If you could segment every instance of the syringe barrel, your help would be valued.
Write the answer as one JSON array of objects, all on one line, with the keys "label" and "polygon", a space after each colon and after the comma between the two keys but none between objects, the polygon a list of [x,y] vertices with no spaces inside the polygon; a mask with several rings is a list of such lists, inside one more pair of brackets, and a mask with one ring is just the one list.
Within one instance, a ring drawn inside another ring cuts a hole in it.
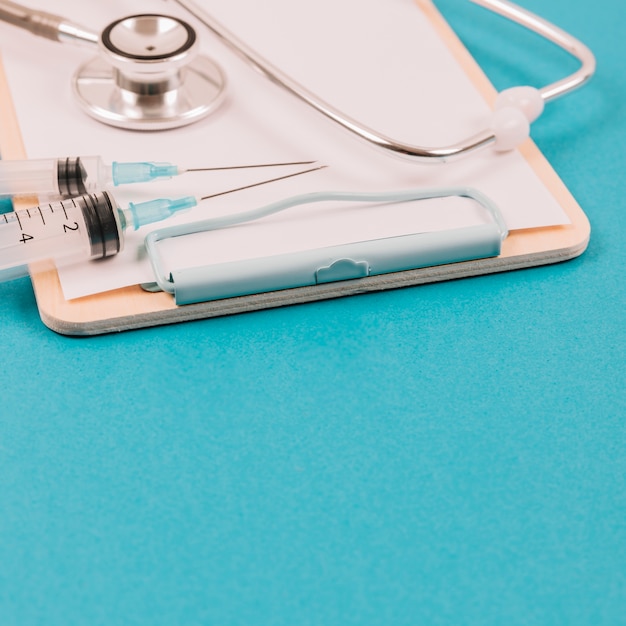
[{"label": "syringe barrel", "polygon": [[0,195],[16,197],[29,195],[63,197],[69,197],[96,192],[110,182],[110,168],[105,165],[100,157],[73,157],[53,159],[15,160],[0,160]]},{"label": "syringe barrel", "polygon": [[86,194],[76,198],[44,204],[34,207],[0,215],[0,270],[26,265],[42,260],[51,259],[56,261],[70,257],[77,260],[112,256],[122,249],[124,225],[121,221],[120,211],[113,197],[107,191],[96,194]]}]

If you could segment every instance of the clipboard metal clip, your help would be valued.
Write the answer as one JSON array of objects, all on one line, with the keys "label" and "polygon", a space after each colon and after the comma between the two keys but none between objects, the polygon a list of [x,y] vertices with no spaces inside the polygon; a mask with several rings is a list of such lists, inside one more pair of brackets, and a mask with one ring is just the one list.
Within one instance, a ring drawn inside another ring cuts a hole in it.
[{"label": "clipboard metal clip", "polygon": [[[141,285],[148,291],[162,291],[172,294],[177,305],[183,305],[345,281],[366,280],[370,277],[397,272],[498,256],[508,231],[500,210],[492,200],[477,190],[469,187],[453,187],[439,189],[421,190],[417,189],[388,192],[317,192],[291,197],[254,210],[228,216],[158,229],[146,235],[145,245],[157,282]],[[158,250],[158,243],[168,239],[226,228],[268,216],[292,207],[319,202],[335,201],[394,203],[446,197],[464,197],[473,200],[489,214],[490,221],[482,224],[433,232],[421,232],[276,255],[166,271]]]}]

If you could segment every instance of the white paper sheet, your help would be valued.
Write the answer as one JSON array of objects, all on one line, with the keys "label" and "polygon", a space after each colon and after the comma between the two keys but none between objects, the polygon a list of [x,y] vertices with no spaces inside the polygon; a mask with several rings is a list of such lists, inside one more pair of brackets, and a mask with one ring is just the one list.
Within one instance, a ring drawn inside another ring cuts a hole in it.
[{"label": "white paper sheet", "polygon": [[[94,56],[91,50],[53,43],[0,23],[0,48],[29,158],[99,154],[106,162],[143,160],[168,161],[186,167],[316,159],[328,169],[204,202],[167,224],[248,210],[297,193],[326,190],[379,190],[470,185],[489,195],[501,208],[510,230],[568,223],[568,217],[518,153],[497,154],[489,150],[449,165],[420,165],[388,156],[356,139],[257,74],[173,2],[147,0],[96,2],[57,0],[53,10],[98,31],[118,17],[145,12],[174,13],[198,27],[203,53],[216,59],[229,77],[228,98],[218,111],[202,121],[180,129],[157,132],[126,131],[105,126],[81,112],[71,96],[71,77],[78,65]],[[287,0],[197,0],[203,6],[260,53],[312,91],[368,125],[404,142],[432,146],[454,143],[485,127],[491,111],[412,0],[317,0],[314,4]],[[283,253],[295,245],[310,248],[354,239],[359,220],[366,232],[381,232],[393,215],[394,229],[430,231],[481,222],[481,212],[463,202],[425,201],[407,211],[382,207],[360,211],[344,206],[294,209],[263,222],[218,234],[213,234],[168,243],[168,258],[181,266],[209,263],[207,251],[228,250],[229,260],[252,258],[250,254]],[[128,233],[123,253],[105,263],[85,263],[60,270],[64,295],[70,299],[154,279],[142,245],[148,229]],[[118,203],[184,195],[206,195],[298,170],[298,168],[187,175],[168,181],[114,189]],[[44,0],[32,0],[30,7],[52,10]]]}]

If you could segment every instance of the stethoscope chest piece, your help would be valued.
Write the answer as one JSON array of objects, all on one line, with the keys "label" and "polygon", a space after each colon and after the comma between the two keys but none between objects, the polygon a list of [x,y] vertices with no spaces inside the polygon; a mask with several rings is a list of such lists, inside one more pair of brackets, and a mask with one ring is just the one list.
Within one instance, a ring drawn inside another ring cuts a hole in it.
[{"label": "stethoscope chest piece", "polygon": [[74,77],[73,87],[79,103],[89,115],[104,123],[121,128],[140,130],[159,130],[179,127],[197,121],[212,112],[222,102],[226,81],[221,69],[212,60],[197,54],[198,48],[195,31],[186,22],[173,17],[149,14],[130,16],[112,23],[103,32],[100,39],[100,55],[79,68]]}]

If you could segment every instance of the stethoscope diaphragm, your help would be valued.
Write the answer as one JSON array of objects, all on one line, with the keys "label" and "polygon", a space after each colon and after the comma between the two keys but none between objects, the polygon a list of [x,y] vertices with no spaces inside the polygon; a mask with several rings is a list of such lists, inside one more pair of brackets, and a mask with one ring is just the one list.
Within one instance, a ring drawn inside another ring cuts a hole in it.
[{"label": "stethoscope diaphragm", "polygon": [[179,127],[197,121],[212,112],[221,102],[225,93],[226,79],[220,67],[212,60],[199,54],[196,33],[190,25],[180,19],[164,15],[146,14],[126,17],[116,21],[105,28],[99,40],[100,54],[80,67],[74,75],[73,88],[79,104],[89,115],[106,124],[127,129],[144,130],[159,130]]}]

